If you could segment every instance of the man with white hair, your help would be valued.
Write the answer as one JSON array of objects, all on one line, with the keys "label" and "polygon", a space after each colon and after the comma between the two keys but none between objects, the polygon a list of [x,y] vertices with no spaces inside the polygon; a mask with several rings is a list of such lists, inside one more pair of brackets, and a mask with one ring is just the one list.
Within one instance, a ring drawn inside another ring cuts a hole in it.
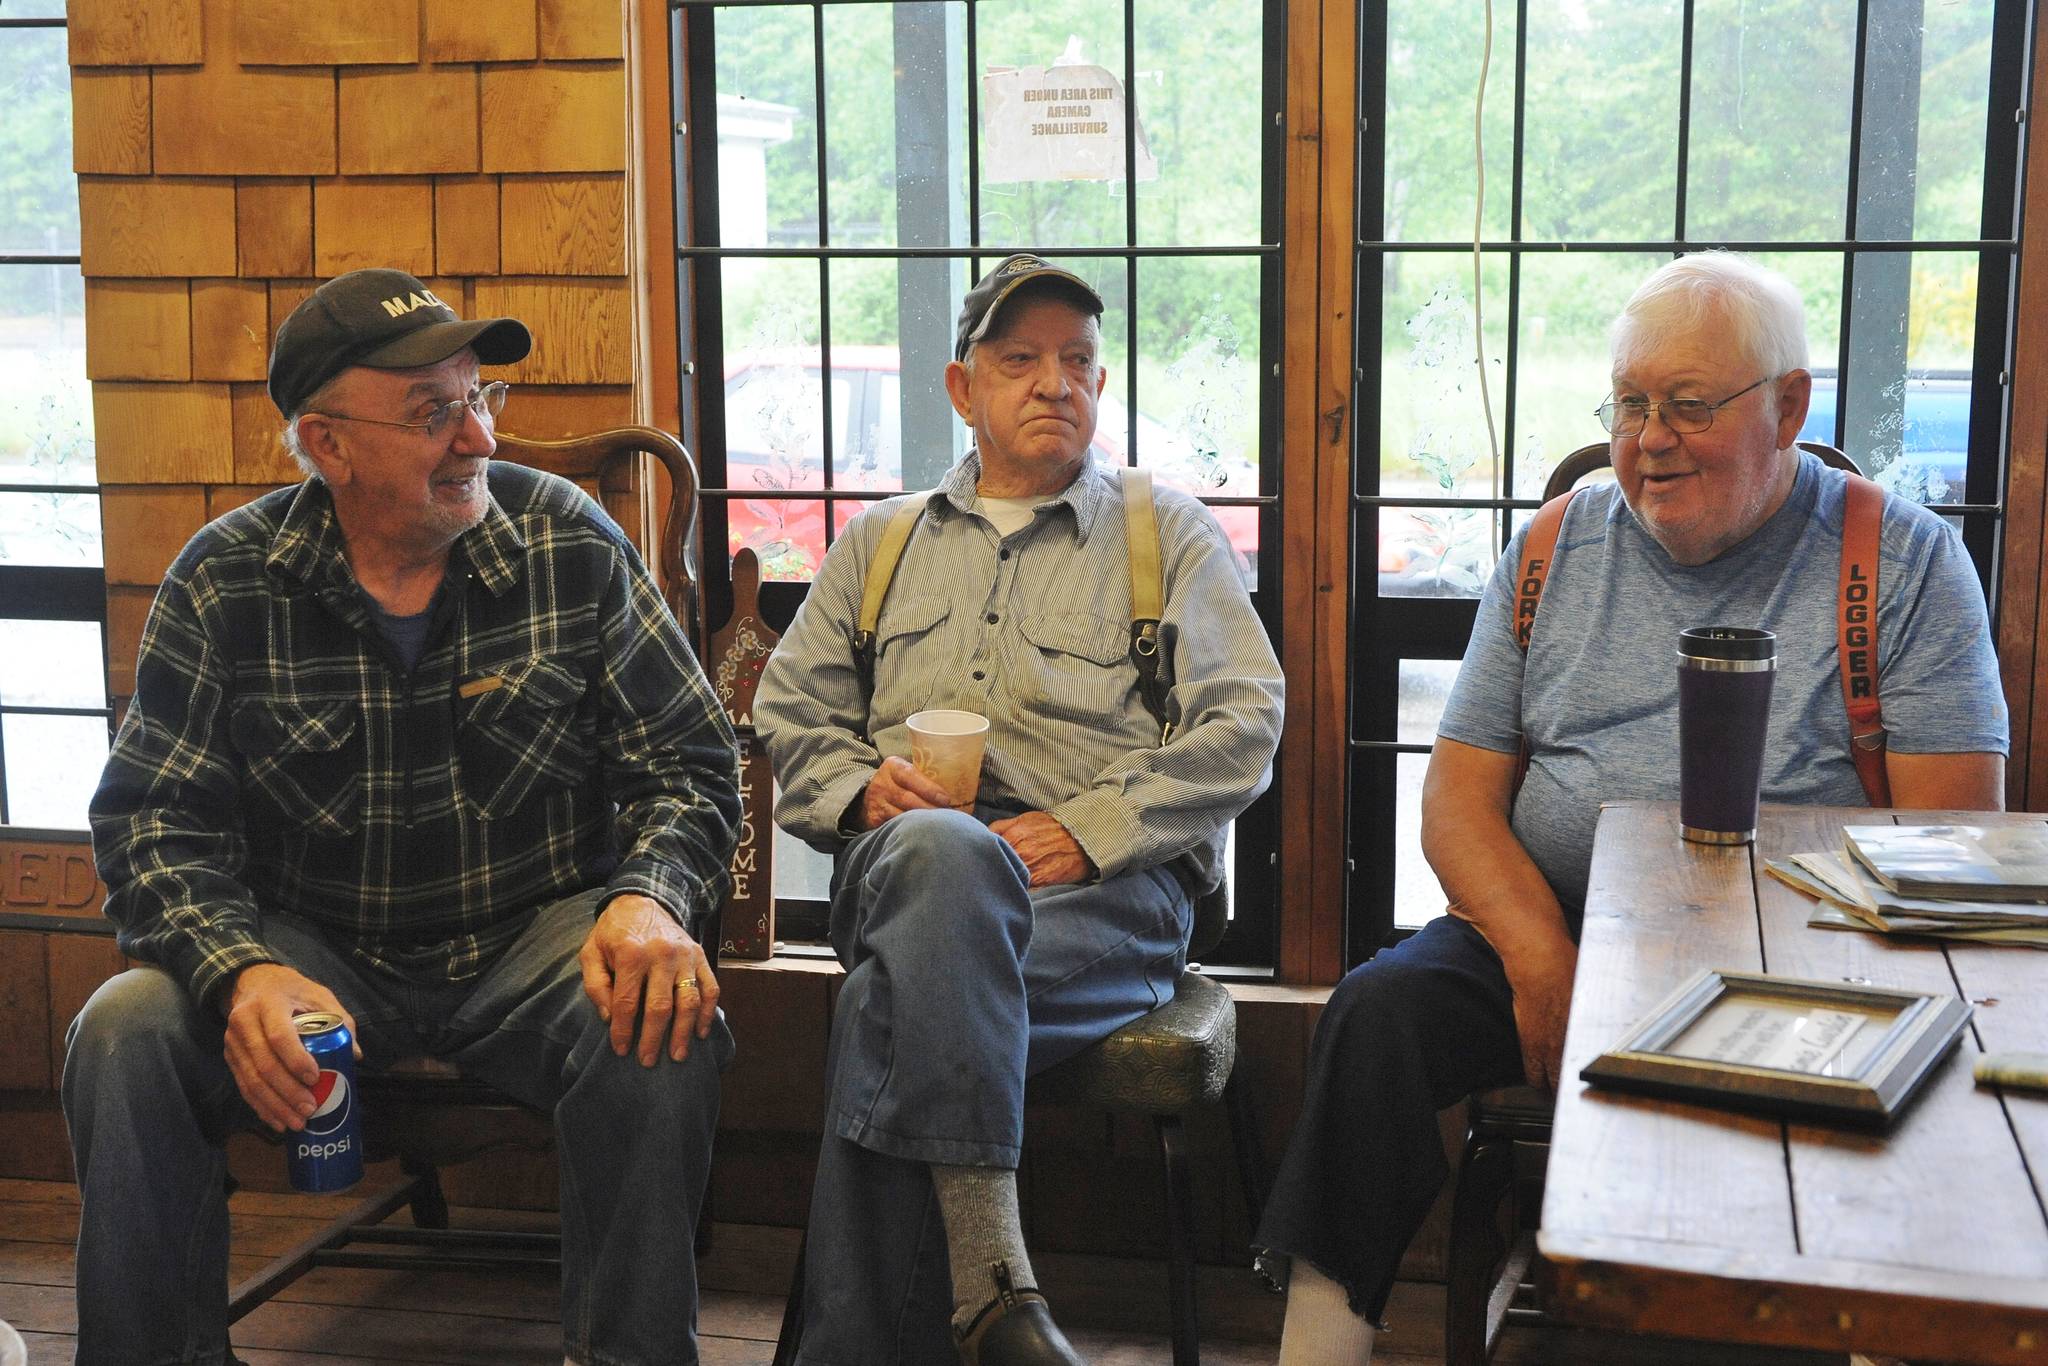
[{"label": "man with white hair", "polygon": [[[1449,913],[1350,973],[1334,991],[1315,1038],[1305,1105],[1258,1234],[1263,1266],[1291,1272],[1282,1364],[1366,1362],[1403,1251],[1448,1175],[1435,1113],[1477,1090],[1523,1082],[1552,1088],[1558,1079],[1595,823],[1602,800],[1677,797],[1677,687],[1672,653],[1679,630],[1709,624],[1771,629],[1780,648],[1762,786],[1766,800],[1843,806],[1865,803],[1845,715],[1835,617],[1849,478],[1795,445],[1811,394],[1802,304],[1787,280],[1736,255],[1712,251],[1670,262],[1638,288],[1612,329],[1612,397],[1597,410],[1611,437],[1615,484],[1587,490],[1567,504],[1526,654],[1517,637],[1517,596],[1526,530],[1512,544],[1489,582],[1431,757],[1423,794],[1422,846],[1449,899]],[[1981,592],[1959,538],[1940,518],[1913,503],[1885,498],[1879,540],[1879,689],[1889,740],[1882,765],[1895,806],[2000,810],[2008,725]]]},{"label": "man with white hair", "polygon": [[165,575],[142,638],[134,694],[91,806],[95,854],[122,951],[142,964],[104,984],[71,1027],[62,1091],[82,1201],[77,1255],[78,1363],[213,1363],[227,1358],[225,1137],[259,1125],[285,1136],[305,1129],[321,1074],[293,1022],[303,1012],[341,1015],[367,1068],[430,1053],[554,1116],[561,1170],[564,1353],[579,1364],[695,1361],[694,1238],[731,1037],[716,1009],[717,986],[692,931],[721,900],[739,817],[734,737],[679,627],[621,530],[569,481],[490,459],[506,386],[478,372],[525,356],[529,331],[513,318],[464,320],[412,275],[383,269],[350,272],[319,287],[277,330],[268,384],[308,478],[201,528]]}]

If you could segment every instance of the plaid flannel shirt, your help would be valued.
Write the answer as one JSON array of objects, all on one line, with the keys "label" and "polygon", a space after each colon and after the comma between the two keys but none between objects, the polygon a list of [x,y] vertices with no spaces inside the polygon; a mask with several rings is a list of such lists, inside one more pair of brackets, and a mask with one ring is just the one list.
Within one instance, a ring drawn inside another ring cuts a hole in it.
[{"label": "plaid flannel shirt", "polygon": [[325,486],[315,481],[271,494],[206,526],[177,558],[156,598],[141,644],[135,693],[91,806],[95,854],[123,952],[173,971],[201,1003],[212,1003],[240,968],[271,959],[260,938],[262,912],[282,909],[313,923],[367,960],[419,981],[467,980],[513,939],[533,908],[592,887],[650,895],[688,926],[722,899],[740,814],[733,734],[678,626],[624,535],[571,483],[518,466],[493,463],[486,518],[456,541],[426,651],[407,674],[372,623]]}]

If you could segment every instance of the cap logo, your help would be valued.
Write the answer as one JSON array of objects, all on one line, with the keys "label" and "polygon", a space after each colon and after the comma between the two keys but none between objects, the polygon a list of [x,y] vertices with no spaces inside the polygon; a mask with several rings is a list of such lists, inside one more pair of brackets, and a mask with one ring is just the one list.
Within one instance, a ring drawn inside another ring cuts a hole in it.
[{"label": "cap logo", "polygon": [[394,296],[381,301],[381,306],[391,318],[398,318],[421,307],[449,307],[429,290],[422,290],[403,296]]},{"label": "cap logo", "polygon": [[1029,271],[1048,269],[1046,263],[1038,258],[1030,256],[1021,256],[1003,266],[1001,274],[1005,276],[1015,275]]}]

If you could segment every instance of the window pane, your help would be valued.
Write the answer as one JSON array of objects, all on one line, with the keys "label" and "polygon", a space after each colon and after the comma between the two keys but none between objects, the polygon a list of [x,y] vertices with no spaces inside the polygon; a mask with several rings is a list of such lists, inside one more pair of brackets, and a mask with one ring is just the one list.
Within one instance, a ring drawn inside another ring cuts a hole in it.
[{"label": "window pane", "polygon": [[9,820],[12,824],[70,830],[86,830],[88,805],[109,749],[106,722],[101,718],[0,714],[0,745],[4,745]]},{"label": "window pane", "polygon": [[1003,168],[989,158],[989,74],[1004,69],[1079,63],[1102,67],[1120,85],[1124,62],[1122,8],[1071,0],[983,0],[975,7],[982,127],[975,131],[981,142],[980,240],[999,247],[1020,248],[1048,244],[1087,246],[1122,245],[1128,240],[1124,178],[1080,180],[998,180]]},{"label": "window pane", "polygon": [[97,622],[22,620],[0,620],[0,631],[8,645],[0,653],[0,705],[52,707],[102,707],[107,705],[100,628]]},{"label": "window pane", "polygon": [[1610,392],[1612,371],[1607,332],[1610,324],[1642,280],[1668,258],[1646,255],[1571,254],[1533,254],[1523,258],[1517,375],[1515,496],[1538,498],[1552,469],[1579,447],[1608,440],[1593,411]]},{"label": "window pane", "polygon": [[[773,893],[777,898],[829,900],[832,859],[827,855],[820,853],[776,825],[773,832],[772,854],[773,862]],[[779,784],[774,792],[779,801]]]},{"label": "window pane", "polygon": [[1445,899],[1440,885],[1422,853],[1420,808],[1422,787],[1427,765],[1427,756],[1403,754],[1396,756],[1395,863],[1394,924],[1401,927],[1418,927],[1445,913]]},{"label": "window pane", "polygon": [[1696,11],[1686,232],[1693,239],[1830,239],[1844,236],[1857,6],[1849,5],[1803,6],[1793,15],[1736,0],[1699,0]]},{"label": "window pane", "polygon": [[1260,241],[1263,137],[1269,121],[1261,117],[1264,41],[1263,6],[1255,0],[1192,0],[1183,4],[1145,4],[1136,8],[1136,101],[1147,144],[1158,161],[1159,179],[1138,184],[1140,241],[1192,245],[1239,244]]},{"label": "window pane", "polygon": [[96,483],[90,384],[86,381],[82,278],[76,265],[0,265],[0,483],[57,483],[87,485]]},{"label": "window pane", "polygon": [[91,494],[42,494],[0,493],[0,565],[95,566],[102,563],[98,497]]},{"label": "window pane", "polygon": [[964,70],[966,19],[964,4],[835,5],[825,8],[826,136],[831,243],[838,246],[907,245],[943,246],[967,241],[967,160]]},{"label": "window pane", "polygon": [[8,0],[4,7],[4,17],[17,18],[35,18],[64,17],[66,13],[66,0]]},{"label": "window pane", "polygon": [[[1159,481],[1201,496],[1256,496],[1259,492],[1259,379],[1257,371],[1260,307],[1259,261],[1251,258],[1164,258],[1142,262],[1140,276],[1139,407],[1134,427],[1119,394],[1105,394],[1099,415],[1097,444],[1120,462],[1133,441],[1139,463],[1154,470]],[[1215,512],[1256,586],[1259,510],[1255,507],[1219,507]]]},{"label": "window pane", "polygon": [[721,7],[715,14],[718,124],[717,177],[721,244],[728,247],[818,245],[816,106],[813,24],[809,7]]},{"label": "window pane", "polygon": [[1922,239],[1971,239],[1980,232],[1994,0],[1946,0],[1925,7],[1917,132],[1917,189],[1912,236]]},{"label": "window pane", "polygon": [[[1442,5],[1433,0],[1390,0],[1387,17],[1385,215],[1386,241],[1456,241],[1472,239],[1478,182],[1472,119],[1486,35],[1483,8],[1476,5]],[[1513,6],[1496,5],[1485,100],[1486,238],[1507,238],[1512,177],[1515,24]]]},{"label": "window pane", "polygon": [[1593,0],[1585,5],[1553,11],[1529,33],[1524,158],[1524,236],[1533,240],[1665,239],[1674,231],[1682,6],[1675,0]]},{"label": "window pane", "polygon": [[728,505],[728,542],[731,553],[751,546],[760,558],[764,580],[806,581],[814,576],[824,552],[824,506],[821,500],[750,498],[736,495]]},{"label": "window pane", "polygon": [[[70,124],[70,70],[67,62],[65,29],[59,28],[0,29],[0,155],[0,254],[77,254],[80,240]],[[8,7],[8,17],[25,17]]]}]

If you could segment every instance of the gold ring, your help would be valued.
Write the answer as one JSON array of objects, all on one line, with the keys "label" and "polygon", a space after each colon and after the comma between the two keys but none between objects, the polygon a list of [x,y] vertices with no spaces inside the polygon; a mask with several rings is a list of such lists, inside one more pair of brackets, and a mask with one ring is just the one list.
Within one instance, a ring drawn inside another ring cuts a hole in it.
[{"label": "gold ring", "polygon": [[694,976],[677,978],[674,983],[674,989],[679,992],[687,989],[694,990],[697,985],[697,980]]}]

